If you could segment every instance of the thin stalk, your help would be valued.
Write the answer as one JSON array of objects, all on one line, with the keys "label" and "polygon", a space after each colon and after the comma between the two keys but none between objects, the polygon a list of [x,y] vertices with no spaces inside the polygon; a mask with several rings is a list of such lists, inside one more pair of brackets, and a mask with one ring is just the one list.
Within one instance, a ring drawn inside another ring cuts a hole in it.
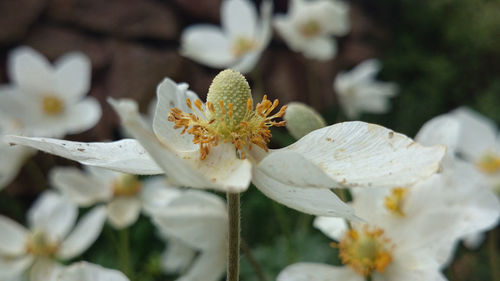
[{"label": "thin stalk", "polygon": [[498,266],[500,265],[500,259],[498,253],[498,248],[497,239],[498,229],[493,229],[493,230],[489,232],[488,243],[489,257],[489,261],[491,270],[492,278],[493,281],[500,281],[500,270]]},{"label": "thin stalk", "polygon": [[241,242],[241,248],[254,270],[257,276],[260,281],[267,281],[261,266],[258,261],[257,261],[253,255],[251,250],[247,243],[242,239]]},{"label": "thin stalk", "polygon": [[227,196],[228,216],[229,223],[228,238],[228,246],[227,269],[227,276],[226,281],[238,281],[239,277],[240,237],[240,193],[231,193],[229,192],[225,195]]},{"label": "thin stalk", "polygon": [[129,232],[128,228],[126,228],[119,231],[119,238],[118,249],[117,249],[119,257],[121,271],[130,278],[132,279],[132,270],[130,256],[130,245]]}]

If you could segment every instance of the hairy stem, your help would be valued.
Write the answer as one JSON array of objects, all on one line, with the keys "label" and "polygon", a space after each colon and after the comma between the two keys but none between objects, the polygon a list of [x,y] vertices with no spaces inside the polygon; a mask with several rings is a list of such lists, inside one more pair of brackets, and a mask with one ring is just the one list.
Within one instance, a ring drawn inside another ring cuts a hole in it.
[{"label": "hairy stem", "polygon": [[227,195],[228,217],[229,221],[228,242],[227,274],[227,278],[226,281],[239,281],[239,262],[240,252],[239,254],[240,246],[240,193],[229,193],[228,191]]}]

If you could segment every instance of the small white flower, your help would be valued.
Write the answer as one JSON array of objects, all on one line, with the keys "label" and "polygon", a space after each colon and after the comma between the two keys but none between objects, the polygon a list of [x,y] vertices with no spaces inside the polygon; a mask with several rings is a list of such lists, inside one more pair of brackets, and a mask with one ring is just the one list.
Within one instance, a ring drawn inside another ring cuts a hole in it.
[{"label": "small white flower", "polygon": [[[187,190],[174,199],[165,207],[157,210],[153,215],[153,221],[161,233],[168,241],[168,247],[163,257],[162,265],[167,272],[184,272],[177,281],[201,280],[208,281],[218,281],[225,270],[227,253],[227,241],[228,219],[224,201],[216,195],[196,190]],[[193,260],[199,251],[197,258]]]},{"label": "small white flower", "polygon": [[86,207],[99,203],[106,203],[107,213],[108,220],[114,228],[121,229],[129,226],[135,223],[140,215],[141,209],[148,213],[165,201],[169,201],[179,193],[179,190],[172,187],[168,187],[165,178],[161,177],[156,177],[141,181],[134,175],[117,172],[101,168],[89,166],[85,166],[86,172],[73,167],[58,167],[53,169],[50,174],[50,180],[52,185],[59,190],[79,206]]},{"label": "small white flower", "polygon": [[33,49],[26,47],[20,47],[11,52],[8,61],[8,73],[12,84],[0,86],[0,114],[16,121],[21,127],[23,134],[30,135],[52,137],[62,137],[67,134],[80,133],[94,126],[101,116],[101,109],[99,104],[94,98],[85,96],[89,90],[91,69],[89,59],[81,53],[69,53],[61,58],[52,66],[47,59]]},{"label": "small white flower", "polygon": [[353,119],[358,118],[362,112],[377,113],[386,113],[389,109],[388,98],[395,96],[397,93],[397,85],[393,83],[377,81],[375,78],[381,67],[380,63],[375,59],[371,59],[363,62],[350,71],[339,73],[335,79],[333,86],[339,100],[341,107],[348,118]]},{"label": "small white flower", "polygon": [[[226,99],[227,107],[222,111],[220,106],[224,101],[209,93],[209,101],[206,106],[196,97],[190,100],[190,105],[186,105],[186,98],[194,93],[187,91],[184,84],[178,85],[168,78],[158,86],[158,104],[152,131],[142,120],[137,110],[137,105],[131,101],[112,102],[128,131],[135,136],[158,164],[153,164],[138,144],[130,140],[123,146],[123,141],[112,143],[78,143],[42,138],[29,138],[14,136],[5,137],[8,142],[27,145],[84,163],[134,173],[158,173],[158,165],[176,186],[205,188],[228,192],[241,192],[247,189],[251,181],[267,196],[289,207],[310,214],[348,217],[353,218],[352,210],[331,192],[330,188],[349,187],[389,187],[410,185],[433,174],[438,168],[445,151],[443,146],[424,147],[403,135],[377,125],[360,122],[347,122],[319,129],[305,136],[289,147],[268,151],[267,146],[270,136],[269,126],[279,124],[272,119],[282,115],[283,109],[271,116],[271,112],[277,105],[278,101],[272,102],[265,98],[253,109],[248,83],[246,97],[234,96],[243,88],[231,88],[226,92],[233,96]],[[178,124],[192,124],[197,125],[186,129],[191,134],[180,134],[185,127]],[[229,79],[241,79],[231,71],[223,71],[220,75],[237,76]],[[222,114],[213,121],[205,119],[212,114]],[[218,75],[211,87],[218,81]]]},{"label": "small white flower", "polygon": [[49,281],[55,278],[62,267],[56,260],[69,260],[81,254],[96,240],[100,233],[105,219],[105,209],[101,207],[96,207],[81,218],[79,222],[75,225],[77,217],[77,207],[61,195],[49,191],[42,194],[28,212],[27,218],[29,229],[25,228],[16,222],[4,216],[0,216],[0,265],[0,279],[14,278],[29,270],[29,280],[34,281]]},{"label": "small white flower", "polygon": [[101,266],[85,262],[78,262],[69,266],[62,270],[55,281],[129,281],[129,279],[122,273],[116,270],[108,269],[101,267]]},{"label": "small white flower", "polygon": [[288,15],[276,15],[274,19],[274,26],[292,50],[303,53],[305,57],[312,59],[325,60],[333,58],[337,52],[336,40],[331,35],[341,36],[346,34],[350,29],[348,4],[338,0],[317,0],[313,1],[301,0],[292,0]]},{"label": "small white flower", "polygon": [[251,1],[245,0],[223,0],[221,8],[221,21],[222,27],[205,24],[200,24],[191,26],[184,30],[181,37],[181,54],[198,62],[214,68],[231,68],[239,71],[243,73],[248,73],[253,69],[263,51],[267,46],[271,37],[271,30],[270,21],[272,9],[272,2],[268,0],[263,1],[261,7],[261,19],[258,18],[256,9]]}]

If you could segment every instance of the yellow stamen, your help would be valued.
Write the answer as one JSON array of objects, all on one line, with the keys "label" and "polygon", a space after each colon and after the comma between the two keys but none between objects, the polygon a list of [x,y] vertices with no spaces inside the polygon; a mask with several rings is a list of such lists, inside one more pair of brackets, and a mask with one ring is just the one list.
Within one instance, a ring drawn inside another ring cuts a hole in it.
[{"label": "yellow stamen", "polygon": [[350,229],[338,245],[337,243],[331,244],[331,246],[339,248],[339,255],[343,264],[346,264],[359,274],[365,277],[370,275],[375,271],[380,272],[384,272],[386,268],[392,261],[392,256],[391,254],[394,247],[389,239],[383,235],[384,231],[376,227],[370,228],[366,225],[361,231]]},{"label": "yellow stamen", "polygon": [[43,112],[47,115],[51,115],[51,116],[60,114],[63,110],[64,106],[63,101],[59,98],[53,95],[47,94],[49,95],[44,96],[42,100],[42,108]]},{"label": "yellow stamen", "polygon": [[319,35],[319,34],[321,31],[321,27],[319,23],[315,20],[310,20],[300,25],[299,29],[301,34],[305,37],[313,37]]},{"label": "yellow stamen", "polygon": [[42,231],[36,231],[31,234],[26,245],[26,251],[31,254],[37,256],[54,256],[57,252],[59,248],[59,244],[49,241],[47,235]]},{"label": "yellow stamen", "polygon": [[137,178],[137,177],[133,175],[126,174],[121,177],[113,182],[113,192],[114,196],[133,196],[137,194],[140,190],[141,188],[141,183]]},{"label": "yellow stamen", "polygon": [[241,36],[236,38],[232,47],[232,52],[235,57],[239,57],[243,55],[256,48],[258,46],[257,45],[254,40],[244,37]]},{"label": "yellow stamen", "polygon": [[391,190],[391,194],[385,197],[384,202],[385,207],[390,211],[400,216],[405,216],[405,214],[403,210],[403,205],[405,197],[408,192],[408,188],[395,188]]},{"label": "yellow stamen", "polygon": [[483,155],[480,160],[476,163],[476,165],[480,171],[481,171],[488,174],[494,174],[500,172],[500,156],[497,155],[493,153],[489,153],[484,155]]}]

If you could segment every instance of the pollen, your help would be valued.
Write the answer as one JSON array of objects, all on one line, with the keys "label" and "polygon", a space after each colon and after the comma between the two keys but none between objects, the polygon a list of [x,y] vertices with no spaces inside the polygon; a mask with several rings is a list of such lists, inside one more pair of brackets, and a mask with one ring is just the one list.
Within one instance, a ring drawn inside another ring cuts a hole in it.
[{"label": "pollen", "polygon": [[183,128],[181,134],[187,133],[193,135],[193,143],[198,144],[200,148],[200,159],[205,159],[213,146],[217,146],[219,142],[232,143],[240,154],[240,158],[245,158],[245,149],[251,150],[253,144],[267,151],[267,144],[272,136],[269,127],[276,126],[285,126],[286,121],[275,121],[285,114],[286,106],[284,106],[275,113],[271,114],[278,106],[279,102],[276,98],[272,103],[265,95],[260,103],[254,109],[249,85],[241,74],[232,70],[224,70],[216,76],[208,92],[206,105],[204,111],[201,101],[197,100],[193,103],[187,98],[186,103],[188,108],[195,112],[194,107],[198,109],[200,115],[184,112],[177,108],[171,109],[168,120],[175,123],[174,128]]},{"label": "pollen", "polygon": [[487,174],[494,174],[498,172],[500,172],[500,156],[497,155],[492,153],[488,153],[481,157],[479,161],[476,164],[479,170]]},{"label": "pollen", "polygon": [[30,236],[26,245],[26,251],[31,254],[37,256],[54,256],[57,252],[59,248],[58,243],[51,242],[43,231],[34,231]]},{"label": "pollen", "polygon": [[342,263],[350,267],[359,274],[365,277],[369,276],[375,271],[380,273],[384,272],[386,268],[392,261],[392,256],[391,254],[394,246],[388,238],[384,236],[384,232],[382,229],[365,225],[360,231],[353,229],[349,230],[339,244],[333,244],[334,247],[338,247],[339,251],[339,255]]},{"label": "pollen", "polygon": [[315,20],[310,20],[300,25],[299,29],[301,34],[306,37],[313,37],[319,35],[319,34],[321,31],[321,27],[319,23]]},{"label": "pollen", "polygon": [[239,57],[243,55],[256,48],[258,46],[257,45],[254,40],[248,38],[246,37],[240,36],[235,39],[235,40],[232,47],[232,52],[235,57]]},{"label": "pollen", "polygon": [[141,183],[137,178],[137,177],[133,175],[125,174],[118,179],[113,182],[113,192],[114,196],[133,196],[139,192],[141,188]]},{"label": "pollen", "polygon": [[400,216],[405,216],[403,209],[404,200],[408,192],[408,188],[396,188],[392,189],[390,194],[384,198],[384,206],[390,211]]},{"label": "pollen", "polygon": [[42,103],[42,109],[45,114],[48,115],[52,116],[60,114],[63,110],[64,109],[64,105],[63,101],[59,98],[51,94],[50,94],[43,96]]}]

